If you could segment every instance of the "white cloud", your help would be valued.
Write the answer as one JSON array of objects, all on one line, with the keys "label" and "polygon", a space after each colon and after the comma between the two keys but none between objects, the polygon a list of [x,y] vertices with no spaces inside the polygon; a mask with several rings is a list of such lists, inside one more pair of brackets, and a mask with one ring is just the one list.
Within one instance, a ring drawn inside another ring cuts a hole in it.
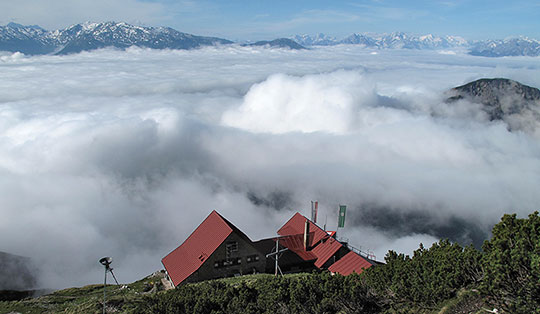
[{"label": "white cloud", "polygon": [[157,51],[131,48],[124,52],[104,50],[61,57],[9,55],[0,56],[0,175],[0,250],[33,257],[45,267],[42,285],[57,287],[100,282],[102,273],[98,259],[108,254],[115,259],[115,273],[120,281],[134,281],[160,268],[160,259],[184,240],[212,209],[216,209],[254,239],[270,236],[297,210],[306,214],[310,199],[321,201],[321,223],[327,215],[329,229],[335,228],[335,208],[339,202],[349,205],[347,228],[341,231],[354,245],[371,248],[381,259],[387,249],[411,251],[422,240],[425,245],[443,235],[466,241],[481,239],[504,212],[529,213],[540,205],[540,145],[534,132],[508,132],[506,123],[487,122],[477,106],[461,102],[454,107],[442,102],[444,90],[481,77],[505,76],[533,86],[540,86],[539,66],[533,58],[490,59],[416,51],[381,51],[376,55],[359,47],[345,46],[298,51],[229,47],[184,51]]},{"label": "white cloud", "polygon": [[360,103],[376,104],[376,96],[369,82],[363,80],[359,73],[338,71],[334,73],[304,76],[300,78],[287,76],[280,74],[269,77],[265,82],[254,85],[246,95],[242,106],[224,114],[223,121],[225,125],[237,127],[256,132],[282,133],[294,131],[310,132],[323,131],[334,133],[344,133],[357,123],[357,113]]}]

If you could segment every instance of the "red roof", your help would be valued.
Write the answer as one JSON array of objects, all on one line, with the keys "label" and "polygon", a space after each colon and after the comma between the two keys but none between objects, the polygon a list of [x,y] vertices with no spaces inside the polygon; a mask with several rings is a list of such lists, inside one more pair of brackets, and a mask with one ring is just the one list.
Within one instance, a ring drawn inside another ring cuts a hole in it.
[{"label": "red roof", "polygon": [[319,268],[323,267],[324,264],[342,247],[341,243],[333,238],[329,237],[314,248],[312,251],[317,257],[317,261],[315,262],[315,266]]},{"label": "red roof", "polygon": [[299,234],[295,235],[286,236],[278,238],[279,244],[287,248],[292,251],[305,261],[311,261],[317,259],[316,255],[310,251],[305,251],[303,241],[303,234]]},{"label": "red roof", "polygon": [[365,269],[367,269],[373,265],[367,260],[353,251],[351,251],[339,260],[330,266],[328,270],[334,273],[338,273],[342,275],[346,276],[354,272],[360,274]]},{"label": "red roof", "polygon": [[322,229],[302,215],[297,212],[290,220],[277,231],[278,234],[282,236],[288,236],[301,234],[303,238],[305,225],[305,221],[308,220],[310,225],[309,227],[310,239],[310,245],[316,244],[321,240],[329,235]]},{"label": "red roof", "polygon": [[[321,268],[343,245],[333,238],[325,231],[299,213],[296,213],[288,222],[279,229],[277,233],[284,237],[280,239],[280,244],[288,248],[306,261],[317,259],[314,266]],[[305,251],[303,244],[303,237],[306,221],[309,221],[309,246],[314,248],[310,251]]]},{"label": "red roof", "polygon": [[228,222],[214,210],[179,247],[174,250],[161,260],[175,286],[179,284],[196,271],[206,260],[225,240],[233,231]]}]

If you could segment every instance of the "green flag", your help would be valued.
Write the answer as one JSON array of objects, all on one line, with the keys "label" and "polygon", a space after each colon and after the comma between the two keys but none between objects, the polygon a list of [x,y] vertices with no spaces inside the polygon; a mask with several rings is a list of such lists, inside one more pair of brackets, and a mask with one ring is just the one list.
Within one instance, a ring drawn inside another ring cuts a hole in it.
[{"label": "green flag", "polygon": [[339,213],[338,224],[338,228],[344,228],[345,220],[346,209],[346,205],[339,205]]}]

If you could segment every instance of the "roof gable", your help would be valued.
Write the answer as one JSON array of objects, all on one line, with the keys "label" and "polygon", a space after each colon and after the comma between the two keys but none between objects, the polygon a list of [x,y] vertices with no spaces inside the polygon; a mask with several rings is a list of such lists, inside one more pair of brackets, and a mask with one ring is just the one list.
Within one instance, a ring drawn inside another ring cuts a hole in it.
[{"label": "roof gable", "polygon": [[161,260],[175,286],[179,284],[196,271],[207,259],[225,240],[233,231],[229,223],[220,215],[214,210],[179,247],[174,250]]},{"label": "roof gable", "polygon": [[[333,238],[325,231],[304,216],[298,213],[296,213],[288,222],[279,229],[277,233],[283,237],[280,239],[280,243],[294,252],[299,256],[306,261],[316,259],[315,266],[320,268],[342,247],[341,243]],[[309,246],[314,248],[310,251],[306,251],[303,246],[303,237],[306,221],[309,221]]]},{"label": "roof gable", "polygon": [[303,238],[305,225],[305,221],[308,220],[309,224],[310,244],[315,245],[324,238],[329,236],[328,233],[302,215],[297,212],[291,219],[276,232],[282,236],[290,236],[297,235],[301,234]]}]

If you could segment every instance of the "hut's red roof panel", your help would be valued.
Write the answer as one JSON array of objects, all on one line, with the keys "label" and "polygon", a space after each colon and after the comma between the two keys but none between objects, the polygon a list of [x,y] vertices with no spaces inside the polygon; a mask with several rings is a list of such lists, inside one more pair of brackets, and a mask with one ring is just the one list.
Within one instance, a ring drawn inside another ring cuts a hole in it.
[{"label": "hut's red roof panel", "polygon": [[324,264],[342,247],[341,243],[333,238],[329,237],[314,248],[312,251],[317,257],[317,261],[315,262],[315,266],[319,268],[323,267]]},{"label": "hut's red roof panel", "polygon": [[162,259],[162,262],[175,286],[179,284],[196,271],[206,260],[225,240],[232,232],[233,230],[226,221],[215,211],[213,211],[182,244]]},{"label": "hut's red roof panel", "polygon": [[[277,231],[278,234],[282,236],[288,236],[301,234],[303,237],[305,226],[305,222],[307,218],[297,212],[290,220]],[[314,245],[324,238],[328,236],[327,232],[326,232],[315,224],[309,220],[310,245]]]},{"label": "hut's red roof panel", "polygon": [[305,261],[309,261],[316,260],[317,256],[313,253],[309,251],[305,251],[304,248],[303,238],[303,234],[297,234],[295,235],[285,236],[278,238],[280,245],[285,247],[292,251]]},{"label": "hut's red roof panel", "polygon": [[354,272],[359,274],[373,265],[370,262],[355,252],[351,251],[329,267],[328,270],[334,273],[338,273],[342,275],[346,276]]}]

